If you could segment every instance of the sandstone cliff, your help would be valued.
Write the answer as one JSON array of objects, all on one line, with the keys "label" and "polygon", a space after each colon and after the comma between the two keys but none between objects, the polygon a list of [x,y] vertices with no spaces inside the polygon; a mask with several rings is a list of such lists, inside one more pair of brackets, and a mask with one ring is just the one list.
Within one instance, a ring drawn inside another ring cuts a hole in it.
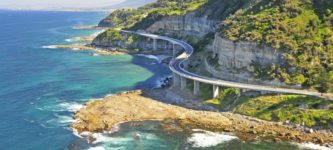
[{"label": "sandstone cliff", "polygon": [[216,35],[213,46],[213,57],[217,57],[219,65],[221,65],[220,69],[224,70],[241,69],[246,69],[246,71],[252,71],[253,69],[252,64],[255,62],[259,63],[261,66],[265,66],[273,64],[283,64],[284,62],[282,55],[276,50],[270,47],[260,45],[254,42],[248,42],[244,41],[234,42]]},{"label": "sandstone cliff", "polygon": [[223,79],[229,80],[246,83],[257,84],[269,85],[274,86],[286,87],[301,88],[298,86],[290,86],[283,83],[277,79],[271,80],[256,79],[252,77],[251,73],[254,69],[254,64],[259,65],[259,67],[264,67],[269,66],[273,64],[278,65],[285,65],[286,61],[281,53],[277,50],[271,47],[258,44],[254,42],[242,41],[234,42],[227,39],[223,38],[216,34],[215,39],[213,45],[213,52],[211,60],[206,60],[204,64],[207,71],[216,77]]},{"label": "sandstone cliff", "polygon": [[199,17],[195,15],[195,12],[191,12],[184,15],[178,15],[168,16],[164,17],[158,21],[157,21],[147,28],[146,31],[153,33],[160,33],[175,34],[183,36],[189,35],[192,36],[204,37],[203,36],[210,32],[215,32],[217,25],[219,21],[215,20],[211,20],[206,17],[208,16]]},{"label": "sandstone cliff", "polygon": [[[151,25],[146,28],[140,28],[140,30],[151,33],[155,33],[170,36],[176,36],[182,38],[190,36],[201,38],[205,36],[206,34],[215,32],[216,29],[219,22],[218,20],[209,19],[207,16],[197,16],[195,12],[190,12],[183,15],[179,15],[165,16],[155,20]],[[145,50],[148,50],[153,48],[151,39],[141,38],[142,39],[137,39],[129,45],[126,41],[107,41],[100,35],[93,40],[92,45],[99,47],[118,48],[137,48]],[[158,49],[167,48],[172,49],[171,43],[167,43],[163,41],[158,41],[157,46]],[[100,22],[99,26],[113,26],[115,23],[107,18]]]}]

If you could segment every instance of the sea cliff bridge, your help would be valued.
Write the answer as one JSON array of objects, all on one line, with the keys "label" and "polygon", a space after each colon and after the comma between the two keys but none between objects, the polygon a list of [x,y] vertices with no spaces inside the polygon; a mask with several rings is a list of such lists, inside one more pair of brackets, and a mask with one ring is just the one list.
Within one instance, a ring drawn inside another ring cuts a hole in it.
[{"label": "sea cliff bridge", "polygon": [[[243,91],[251,90],[255,91],[266,92],[282,93],[289,94],[300,94],[304,95],[315,96],[324,98],[333,99],[332,94],[327,94],[311,91],[294,89],[282,88],[267,86],[250,84],[242,83],[227,81],[215,78],[206,77],[192,73],[183,68],[182,66],[194,52],[194,48],[189,44],[183,41],[168,37],[152,34],[140,32],[121,30],[121,32],[129,34],[134,34],[142,36],[153,39],[153,50],[157,50],[157,40],[163,40],[172,43],[173,47],[173,58],[170,63],[169,67],[173,73],[173,82],[174,86],[180,87],[183,91],[185,89],[188,81],[194,81],[194,90],[193,88],[194,95],[199,95],[200,91],[200,83],[208,84],[213,86],[213,98],[217,97],[219,93],[219,87],[226,87],[239,88]],[[180,46],[185,51],[176,57],[177,51],[175,47],[176,45]]]}]

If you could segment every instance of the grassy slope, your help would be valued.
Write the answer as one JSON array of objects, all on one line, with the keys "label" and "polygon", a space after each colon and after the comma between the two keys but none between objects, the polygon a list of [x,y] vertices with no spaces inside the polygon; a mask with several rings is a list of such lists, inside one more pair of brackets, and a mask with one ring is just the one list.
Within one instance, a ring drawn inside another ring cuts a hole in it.
[{"label": "grassy slope", "polygon": [[256,69],[253,73],[254,76],[260,78],[264,77],[270,79],[278,78],[288,84],[300,84],[306,87],[315,89],[324,92],[333,92],[333,15],[333,2],[322,0],[259,0],[261,1],[244,11],[239,11],[234,15],[225,20],[221,28],[221,35],[234,41],[241,40],[253,41],[264,44],[270,45],[282,51],[288,63],[286,64],[273,65],[266,67],[258,66],[254,65]]},{"label": "grassy slope", "polygon": [[227,88],[222,90],[219,97],[217,99],[207,100],[205,103],[209,104],[223,110],[231,110],[237,113],[262,119],[272,121],[278,121],[282,122],[287,121],[294,122],[299,124],[303,123],[308,126],[324,126],[332,128],[333,124],[333,101],[330,101],[319,98],[309,96],[297,95],[273,95],[259,96],[252,98],[244,96],[237,98],[239,91],[238,89],[231,88]]},{"label": "grassy slope", "polygon": [[279,95],[275,96],[262,96],[254,98],[243,98],[242,103],[235,108],[235,112],[240,113],[245,115],[257,117],[265,120],[282,121],[288,121],[295,122],[299,124],[303,123],[308,126],[313,126],[317,125],[324,126],[333,126],[333,102],[314,97],[295,95]]}]

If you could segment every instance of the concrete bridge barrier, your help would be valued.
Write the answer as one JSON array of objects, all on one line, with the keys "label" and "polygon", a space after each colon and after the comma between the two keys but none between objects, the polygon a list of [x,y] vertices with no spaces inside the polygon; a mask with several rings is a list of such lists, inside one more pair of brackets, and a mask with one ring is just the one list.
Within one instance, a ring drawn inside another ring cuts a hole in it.
[{"label": "concrete bridge barrier", "polygon": [[[157,50],[157,40],[164,40],[172,43],[173,49],[173,58],[170,63],[169,67],[173,73],[173,82],[174,86],[179,87],[180,85],[180,89],[185,89],[187,82],[191,80],[194,81],[194,87],[193,92],[196,96],[200,94],[200,84],[202,83],[209,84],[213,86],[213,93],[212,97],[215,98],[219,95],[219,87],[230,87],[234,88],[245,89],[243,91],[251,90],[255,91],[266,92],[271,92],[291,94],[298,94],[305,95],[314,96],[333,99],[332,94],[322,93],[312,91],[295,89],[281,88],[276,87],[259,85],[242,83],[227,81],[216,78],[212,78],[199,75],[190,72],[186,70],[187,62],[188,58],[192,55],[194,50],[192,46],[186,42],[168,37],[151,34],[147,33],[122,30],[120,32],[135,34],[143,36],[149,38],[153,39],[153,50]],[[177,50],[176,46],[183,48],[184,52],[177,56]]]}]

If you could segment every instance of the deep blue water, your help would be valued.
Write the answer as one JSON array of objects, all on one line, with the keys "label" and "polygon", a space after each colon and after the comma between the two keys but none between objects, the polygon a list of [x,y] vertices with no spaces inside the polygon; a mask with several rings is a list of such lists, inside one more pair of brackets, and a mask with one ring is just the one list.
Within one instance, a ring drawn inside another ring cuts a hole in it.
[{"label": "deep blue water", "polygon": [[77,30],[73,29],[74,26],[85,25],[94,25],[107,14],[103,13],[65,12],[10,11],[0,11],[0,124],[0,149],[28,149],[35,150],[44,149],[65,149],[77,139],[68,127],[72,120],[71,115],[79,106],[91,98],[100,98],[106,95],[121,91],[142,88],[150,88],[156,85],[155,81],[162,76],[170,75],[170,72],[167,67],[157,63],[153,60],[142,57],[125,55],[121,56],[93,56],[91,52],[77,52],[65,49],[49,49],[42,46],[58,44],[68,44],[65,39],[94,34],[98,30]]},{"label": "deep blue water", "polygon": [[0,11],[0,144],[0,150],[56,150],[69,149],[73,150],[82,149],[101,150],[105,149],[115,150],[157,150],[196,149],[261,150],[271,149],[276,150],[292,150],[301,148],[295,145],[286,143],[258,142],[245,142],[238,140],[235,136],[225,133],[214,133],[200,130],[189,133],[170,134],[163,131],[160,125],[155,122],[142,122],[133,126],[129,123],[120,126],[118,132],[92,135],[98,140],[89,145],[86,140],[75,136],[69,126],[74,121],[70,116],[91,98],[100,98],[121,91],[144,88],[151,88],[156,86],[156,82],[162,77],[170,75],[170,71],[166,66],[159,64],[154,60],[143,57],[126,55],[116,56],[96,56],[92,51],[75,51],[68,49],[49,49],[44,46],[63,44],[71,44],[67,39],[83,36],[88,36],[99,31],[97,30],[81,30],[73,29],[74,26],[85,25],[94,25],[107,14],[105,13],[61,12],[15,11]]}]

